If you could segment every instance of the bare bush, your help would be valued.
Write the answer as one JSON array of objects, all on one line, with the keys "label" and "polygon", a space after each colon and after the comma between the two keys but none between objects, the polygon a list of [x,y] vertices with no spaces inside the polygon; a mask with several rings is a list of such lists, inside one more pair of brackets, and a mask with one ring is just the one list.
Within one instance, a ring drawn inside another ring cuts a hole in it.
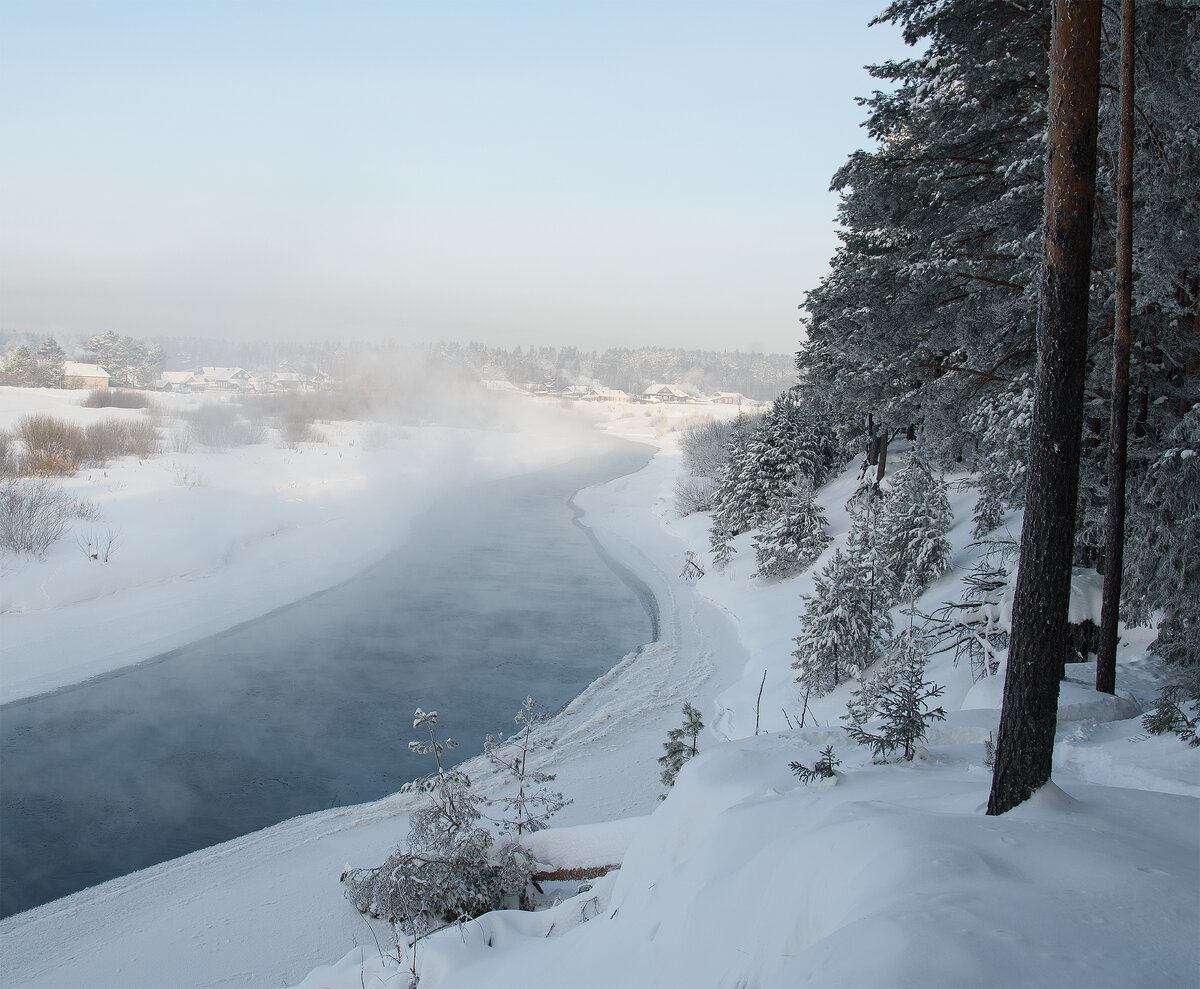
[{"label": "bare bush", "polygon": [[91,390],[81,403],[82,407],[93,408],[119,408],[130,409],[151,408],[152,400],[148,393],[136,390],[122,389],[99,388]]},{"label": "bare bush", "polygon": [[18,422],[16,431],[25,448],[25,455],[21,461],[22,473],[40,476],[64,475],[73,474],[87,460],[87,441],[85,431],[77,425],[43,414],[22,417]]},{"label": "bare bush", "polygon": [[13,434],[5,430],[0,430],[0,479],[18,476],[19,471],[18,445]]},{"label": "bare bush", "polygon": [[10,479],[0,485],[0,551],[41,557],[65,532],[74,518],[96,518],[95,506],[72,498],[48,480]]},{"label": "bare bush", "polygon": [[126,452],[141,459],[145,459],[157,455],[161,450],[161,441],[158,429],[153,422],[146,419],[139,418],[126,423],[128,436],[128,447]]},{"label": "bare bush", "polygon": [[712,511],[716,506],[717,482],[709,477],[680,476],[675,483],[675,504],[678,513],[682,518],[694,513]]},{"label": "bare bush", "polygon": [[103,466],[115,457],[134,456],[143,459],[156,455],[160,448],[158,430],[152,422],[144,419],[127,420],[111,417],[89,424],[86,428],[87,453],[86,462],[93,466]]},{"label": "bare bush", "polygon": [[266,438],[266,428],[259,419],[248,420],[239,415],[237,409],[230,405],[206,404],[192,411],[186,417],[190,430],[191,439],[203,445],[213,447],[231,447],[262,443]]},{"label": "bare bush", "polygon": [[115,417],[111,417],[88,424],[85,430],[87,450],[85,460],[90,466],[101,467],[107,464],[112,458],[123,455],[128,442],[128,437],[125,421]]}]

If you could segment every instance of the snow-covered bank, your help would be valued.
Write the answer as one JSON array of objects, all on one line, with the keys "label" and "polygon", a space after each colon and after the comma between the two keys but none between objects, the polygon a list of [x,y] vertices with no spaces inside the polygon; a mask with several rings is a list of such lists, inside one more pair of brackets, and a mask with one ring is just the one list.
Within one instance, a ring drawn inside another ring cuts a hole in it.
[{"label": "snow-covered bank", "polygon": [[[225,451],[174,441],[171,418],[158,418],[165,452],[142,461],[128,456],[55,483],[94,506],[97,519],[77,522],[43,559],[0,556],[0,704],[35,695],[143,660],[232,627],[348,579],[402,542],[412,520],[451,487],[557,464],[596,449],[597,436],[588,424],[523,403],[510,406],[511,420],[485,429],[333,422],[319,424],[326,442],[285,445],[270,441]],[[144,419],[139,410],[81,408],[79,391],[0,388],[0,430],[27,414],[44,414],[85,425],[109,418]],[[199,404],[198,396],[160,395],[154,399],[170,413]],[[90,560],[82,547],[88,540],[113,543],[108,562]]]},{"label": "snow-covered bank", "polygon": [[[1200,772],[1196,753],[1170,737],[1147,738],[1136,716],[1136,696],[1113,701],[1072,683],[1066,691],[1052,786],[1026,807],[998,819],[983,816],[989,781],[984,743],[998,718],[994,681],[972,686],[970,672],[945,657],[929,666],[950,712],[912,764],[875,766],[839,729],[847,687],[810,706],[818,728],[789,729],[801,703],[790,670],[792,638],[812,572],[778,583],[752,578],[748,536],[728,570],[688,584],[677,577],[685,549],[704,550],[705,518],[676,519],[671,501],[679,457],[670,432],[647,468],[576,497],[606,553],[638,574],[659,597],[661,640],[630,655],[576,699],[552,727],[561,741],[538,765],[559,774],[555,786],[575,800],[554,823],[594,826],[548,834],[544,855],[562,864],[593,864],[622,853],[622,870],[544,914],[495,913],[422,942],[421,986],[1180,985],[1200,984],[1200,953],[1194,937],[1200,918]],[[386,927],[366,921],[345,902],[337,879],[344,865],[377,865],[404,834],[415,796],[395,796],[373,804],[310,815],[70,897],[0,923],[6,986],[303,985],[333,987],[405,985]],[[700,707],[710,727],[668,800],[660,804],[657,757],[685,699]],[[809,762],[829,743],[843,760],[837,780],[803,787],[787,769],[789,760]],[[927,602],[956,596],[954,584],[971,563],[965,522],[951,532],[957,570],[928,591]],[[844,535],[851,474],[820,492],[835,540]],[[1122,692],[1136,681],[1146,637],[1133,635],[1122,652]],[[608,428],[634,438],[655,438],[646,418],[626,418]],[[483,794],[501,785],[491,769],[477,762],[467,768]],[[755,736],[757,690],[765,669],[767,681]]]}]

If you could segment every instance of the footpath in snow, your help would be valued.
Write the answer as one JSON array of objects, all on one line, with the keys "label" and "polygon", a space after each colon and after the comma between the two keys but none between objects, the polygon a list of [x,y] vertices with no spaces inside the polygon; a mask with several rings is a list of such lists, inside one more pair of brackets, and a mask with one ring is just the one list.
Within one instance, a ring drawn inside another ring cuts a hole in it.
[{"label": "footpath in snow", "polygon": [[[418,968],[421,986],[830,986],[959,985],[1184,986],[1200,984],[1200,771],[1196,753],[1172,737],[1147,737],[1138,718],[1149,685],[1143,633],[1127,636],[1116,700],[1089,690],[1087,665],[1071,668],[1062,699],[1054,782],[1019,810],[995,819],[983,815],[990,779],[984,743],[998,722],[999,677],[976,683],[946,655],[928,667],[949,712],[912,764],[874,765],[868,752],[850,745],[840,727],[848,691],[843,687],[809,707],[818,727],[792,728],[801,703],[790,666],[797,617],[816,569],[779,583],[752,578],[753,551],[746,536],[728,570],[688,583],[678,577],[685,551],[707,548],[706,517],[675,518],[672,494],[679,467],[675,437],[634,416],[607,424],[612,433],[656,441],[660,452],[644,470],[577,495],[585,520],[612,559],[637,573],[659,600],[661,635],[588,687],[551,725],[560,745],[538,767],[557,773],[556,787],[573,799],[535,849],[544,861],[572,866],[623,862],[620,870],[545,912],[497,912],[423,941]],[[410,957],[397,958],[386,925],[364,919],[345,902],[338,878],[345,865],[377,865],[404,835],[416,796],[397,795],[375,803],[310,815],[83,892],[0,923],[5,986],[405,986]],[[708,729],[668,800],[661,802],[656,758],[686,699],[702,710]],[[956,508],[954,571],[928,591],[925,605],[959,597],[957,583],[972,566],[967,503]],[[843,762],[835,779],[803,787],[787,768],[791,759],[809,763],[830,743]],[[852,469],[820,492],[836,547],[847,527],[844,504],[855,483]],[[482,794],[496,793],[502,783],[479,760],[466,767]]]}]

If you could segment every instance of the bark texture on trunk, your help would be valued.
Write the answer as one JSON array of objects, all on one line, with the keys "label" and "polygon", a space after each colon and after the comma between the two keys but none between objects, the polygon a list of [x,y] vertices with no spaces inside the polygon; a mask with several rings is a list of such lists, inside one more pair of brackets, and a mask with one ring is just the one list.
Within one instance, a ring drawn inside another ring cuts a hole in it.
[{"label": "bark texture on trunk", "polygon": [[1118,158],[1118,206],[1116,252],[1117,275],[1114,330],[1114,360],[1108,467],[1109,483],[1106,517],[1105,573],[1102,602],[1102,615],[1096,673],[1096,690],[1114,694],[1120,596],[1122,587],[1126,505],[1125,492],[1126,484],[1132,294],[1133,161],[1135,132],[1134,109],[1134,0],[1122,0],[1121,21],[1120,135]]},{"label": "bark texture on trunk", "polygon": [[1001,814],[1024,801],[1050,778],[1061,666],[1067,646],[1067,622],[1078,483],[1095,181],[1101,4],[1092,0],[1056,0],[1052,44],[1044,221],[1044,254],[1038,316],[1038,355],[1031,429],[1027,494],[1002,711],[988,814]]}]

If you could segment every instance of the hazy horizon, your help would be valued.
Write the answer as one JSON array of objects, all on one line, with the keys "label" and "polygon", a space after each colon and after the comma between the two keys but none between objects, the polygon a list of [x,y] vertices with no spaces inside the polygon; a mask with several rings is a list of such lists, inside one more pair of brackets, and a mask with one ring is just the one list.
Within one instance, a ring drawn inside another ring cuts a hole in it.
[{"label": "hazy horizon", "polygon": [[496,346],[573,345],[587,349],[647,345],[788,353],[802,334],[797,307],[820,278],[836,245],[831,174],[867,137],[855,99],[876,88],[861,66],[906,52],[893,27],[866,27],[883,3],[527,3],[504,9],[478,2],[229,3],[43,2],[0,0],[7,49],[0,65],[4,112],[0,116],[0,328],[84,337],[95,333],[309,341],[340,338],[479,341]]}]

